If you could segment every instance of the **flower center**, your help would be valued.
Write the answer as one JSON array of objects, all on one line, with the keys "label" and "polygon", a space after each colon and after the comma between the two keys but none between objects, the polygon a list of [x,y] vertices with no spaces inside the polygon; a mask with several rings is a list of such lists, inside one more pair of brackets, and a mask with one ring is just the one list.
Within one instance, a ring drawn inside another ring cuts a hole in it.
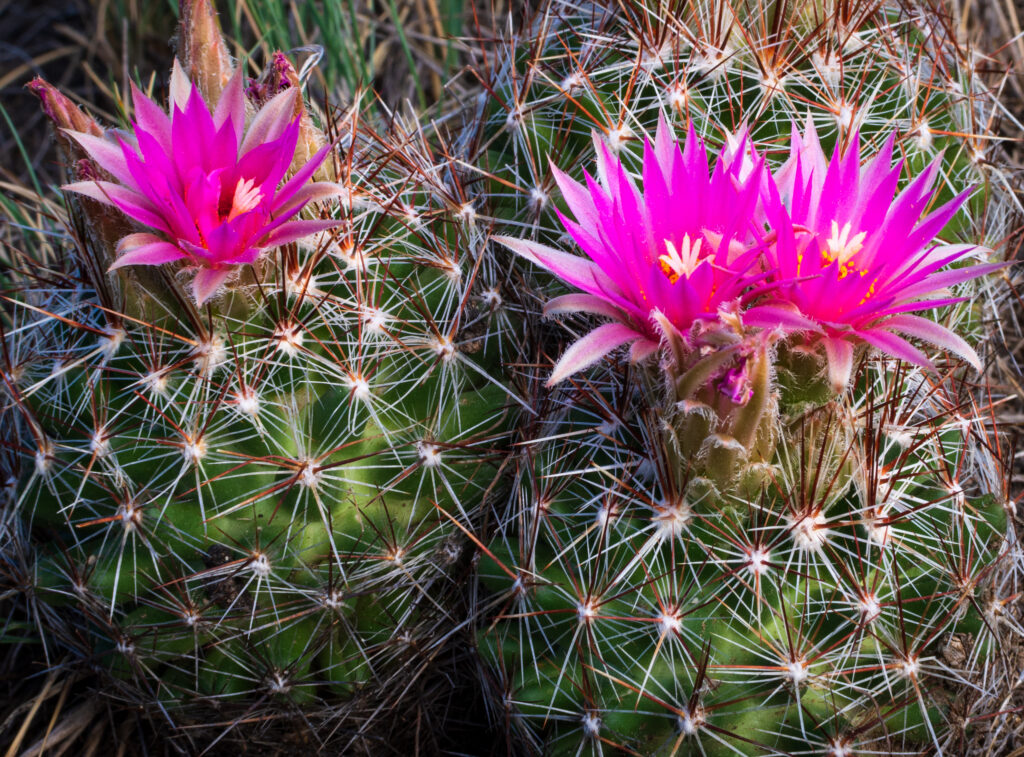
[{"label": "flower center", "polygon": [[700,252],[703,240],[699,239],[692,243],[689,235],[684,235],[680,249],[676,248],[673,242],[666,240],[665,245],[668,253],[661,255],[658,259],[661,269],[673,285],[682,276],[690,277],[701,261]]},{"label": "flower center", "polygon": [[244,213],[251,211],[259,205],[263,196],[259,188],[255,186],[255,181],[251,178],[240,179],[236,185],[233,196],[231,206],[227,215],[227,220],[229,221]]},{"label": "flower center", "polygon": [[848,221],[840,230],[837,220],[831,222],[831,237],[826,241],[827,249],[822,251],[823,261],[828,264],[838,261],[840,269],[839,274],[840,279],[844,278],[856,269],[851,260],[863,249],[863,244],[867,233],[861,232],[851,237],[852,228]]}]

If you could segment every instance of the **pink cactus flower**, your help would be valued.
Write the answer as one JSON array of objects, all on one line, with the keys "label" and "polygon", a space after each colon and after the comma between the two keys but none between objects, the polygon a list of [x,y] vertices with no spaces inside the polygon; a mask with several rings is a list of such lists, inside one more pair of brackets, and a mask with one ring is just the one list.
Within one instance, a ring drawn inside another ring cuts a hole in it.
[{"label": "pink cactus flower", "polygon": [[[765,170],[763,160],[741,146],[735,152],[737,160],[720,159],[710,172],[704,143],[691,129],[681,149],[664,122],[660,123],[654,143],[644,142],[642,194],[619,160],[601,140],[595,138],[599,182],[587,173],[584,187],[553,167],[556,180],[574,220],[558,213],[562,224],[587,257],[582,257],[526,240],[498,236],[497,240],[526,259],[550,271],[580,292],[557,297],[546,304],[545,313],[592,313],[612,319],[574,342],[557,362],[548,383],[552,385],[585,368],[619,346],[631,345],[631,359],[639,360],[657,351],[666,328],[674,328],[685,340],[693,327],[717,322],[719,309],[727,303],[746,302],[761,293],[764,276],[757,264],[766,237],[759,197]],[[755,320],[770,317],[789,323],[795,318],[782,308],[752,313]]]},{"label": "pink cactus flower", "polygon": [[924,353],[904,337],[919,339],[955,353],[980,369],[978,356],[964,340],[946,328],[914,313],[958,302],[946,288],[996,270],[1001,264],[971,265],[948,270],[941,270],[978,248],[974,246],[934,244],[935,237],[960,208],[969,191],[923,216],[936,191],[932,187],[939,168],[938,160],[896,194],[903,163],[891,164],[895,135],[891,135],[875,158],[861,167],[857,136],[843,155],[838,148],[828,161],[811,123],[801,137],[794,124],[790,160],[776,173],[774,185],[782,202],[766,202],[766,211],[778,238],[769,255],[778,287],[771,296],[796,307],[801,315],[817,324],[816,334],[810,334],[810,343],[823,345],[828,361],[830,379],[836,392],[848,384],[856,345],[867,343],[885,353],[925,367],[932,365]]},{"label": "pink cactus flower", "polygon": [[245,126],[245,104],[241,68],[231,79],[212,112],[176,61],[171,77],[171,106],[169,115],[133,86],[136,119],[129,134],[112,131],[101,137],[74,131],[68,132],[115,181],[83,181],[63,187],[115,207],[153,232],[133,233],[120,240],[117,259],[110,269],[128,265],[156,265],[184,259],[194,269],[193,292],[198,305],[204,303],[239,266],[255,262],[264,250],[288,243],[338,224],[335,220],[295,220],[295,216],[309,203],[339,193],[336,184],[309,181],[332,147],[326,146],[286,180],[299,137],[298,91],[291,87],[272,98]]}]

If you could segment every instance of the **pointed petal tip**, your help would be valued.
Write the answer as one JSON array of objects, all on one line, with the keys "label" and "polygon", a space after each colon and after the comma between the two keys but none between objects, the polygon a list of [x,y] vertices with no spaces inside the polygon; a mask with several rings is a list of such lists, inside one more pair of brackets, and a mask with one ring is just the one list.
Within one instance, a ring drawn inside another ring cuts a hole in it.
[{"label": "pointed petal tip", "polygon": [[231,274],[231,270],[206,268],[200,268],[196,274],[192,284],[193,292],[197,306],[201,306],[214,296],[218,289]]},{"label": "pointed petal tip", "polygon": [[623,323],[610,323],[598,327],[573,343],[556,363],[545,386],[550,387],[594,364],[610,352],[623,345],[631,344],[644,336]]}]

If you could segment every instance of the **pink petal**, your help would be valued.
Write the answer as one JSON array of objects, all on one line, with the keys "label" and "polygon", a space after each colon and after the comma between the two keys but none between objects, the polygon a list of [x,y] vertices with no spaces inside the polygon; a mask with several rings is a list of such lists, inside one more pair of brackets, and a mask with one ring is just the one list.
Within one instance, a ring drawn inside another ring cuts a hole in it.
[{"label": "pink petal", "polygon": [[[333,148],[333,145],[329,144],[319,150],[286,182],[277,191],[275,202],[283,202],[287,201],[291,204],[290,200],[313,175],[323,162]],[[345,190],[339,185],[339,194]],[[298,127],[297,123],[295,127],[297,136]],[[290,153],[294,155],[294,146]]]},{"label": "pink petal", "polygon": [[127,265],[157,265],[178,260],[187,256],[185,252],[175,245],[151,234],[138,233],[129,235],[121,239],[118,245],[119,256],[108,269],[112,271]]},{"label": "pink petal", "polygon": [[595,228],[594,224],[598,223],[598,218],[592,197],[585,187],[572,179],[552,163],[550,167],[556,182],[570,211],[584,228]]},{"label": "pink petal", "polygon": [[243,66],[239,66],[230,79],[222,92],[213,115],[215,128],[220,129],[227,121],[231,122],[235,136],[236,146],[242,142],[245,122],[245,102],[243,86]]},{"label": "pink petal", "polygon": [[934,366],[925,354],[904,339],[888,332],[875,329],[865,329],[855,332],[857,336],[887,354],[925,368],[934,370]]},{"label": "pink petal", "polygon": [[622,311],[606,300],[590,294],[580,293],[574,293],[553,298],[544,305],[544,316],[566,313],[586,313],[605,316],[618,320],[623,318]]},{"label": "pink petal", "polygon": [[292,221],[282,224],[269,235],[260,245],[264,247],[276,247],[292,242],[322,231],[336,227],[344,223],[344,219],[317,219],[315,220],[304,220]]},{"label": "pink petal", "polygon": [[605,291],[614,295],[622,296],[621,290],[593,261],[574,255],[531,241],[495,235],[494,240],[535,264],[546,269],[571,285],[599,296]]},{"label": "pink petal", "polygon": [[232,273],[231,269],[217,268],[209,268],[203,267],[198,270],[193,281],[193,291],[197,305],[201,305],[214,295],[217,290]]},{"label": "pink petal", "polygon": [[893,316],[884,320],[878,327],[888,330],[895,330],[907,335],[923,340],[955,354],[967,360],[979,373],[982,369],[981,362],[977,354],[966,341],[948,329],[932,321],[922,317],[908,314]]},{"label": "pink petal", "polygon": [[296,88],[290,87],[278,94],[262,107],[251,123],[240,148],[240,154],[243,155],[251,149],[257,146],[274,140],[282,136],[289,125],[297,119],[295,112],[300,94]]},{"label": "pink petal", "polygon": [[854,348],[851,343],[841,338],[827,338],[823,340],[827,358],[830,384],[833,390],[837,394],[844,392],[849,382],[853,365]]},{"label": "pink petal", "polygon": [[771,328],[780,327],[788,331],[822,331],[817,323],[801,314],[794,308],[769,305],[761,305],[752,307],[742,313],[742,320],[745,325],[761,328]]},{"label": "pink petal", "polygon": [[170,230],[166,222],[155,210],[150,202],[142,195],[126,187],[106,181],[89,181],[63,185],[62,190],[76,192],[99,202],[117,207],[130,217],[146,225],[162,231],[169,232]]},{"label": "pink petal", "polygon": [[276,204],[276,197],[273,212],[277,215],[291,216],[297,213],[307,204],[313,202],[321,202],[333,197],[345,195],[347,191],[344,185],[332,182],[312,182],[303,186],[285,203],[281,205]]},{"label": "pink petal", "polygon": [[656,352],[660,346],[658,342],[647,339],[639,339],[633,343],[630,349],[630,361],[636,363],[646,359]]},{"label": "pink petal", "polygon": [[931,274],[921,281],[900,290],[899,295],[900,300],[913,299],[963,282],[971,279],[980,277],[1001,269],[1007,267],[1010,263],[991,263],[974,265]]},{"label": "pink petal", "polygon": [[135,183],[126,163],[125,157],[120,146],[108,140],[85,133],[68,130],[64,130],[65,134],[76,140],[97,164],[119,181],[134,188]]},{"label": "pink petal", "polygon": [[132,97],[138,128],[136,132],[141,131],[147,133],[157,142],[164,153],[171,154],[171,122],[169,116],[151,99],[147,96],[132,82],[131,87]]},{"label": "pink petal", "polygon": [[172,68],[170,83],[170,98],[169,109],[173,110],[176,106],[179,110],[185,110],[192,90],[192,85],[188,77],[185,73],[179,61],[175,58]]},{"label": "pink petal", "polygon": [[621,323],[612,323],[600,326],[575,342],[569,347],[555,365],[552,374],[546,383],[549,387],[590,366],[616,348],[625,344],[642,338],[641,334]]}]

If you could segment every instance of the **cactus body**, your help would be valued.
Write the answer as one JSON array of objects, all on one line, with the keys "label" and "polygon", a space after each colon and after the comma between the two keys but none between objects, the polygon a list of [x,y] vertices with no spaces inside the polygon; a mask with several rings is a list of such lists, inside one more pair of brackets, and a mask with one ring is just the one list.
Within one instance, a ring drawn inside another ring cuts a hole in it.
[{"label": "cactus body", "polygon": [[[710,382],[731,358],[711,346],[684,371],[670,330],[653,358],[605,358],[552,389],[534,385],[536,419],[520,428],[524,452],[517,460],[518,495],[505,514],[481,571],[491,599],[479,636],[501,683],[512,729],[543,753],[734,754],[897,754],[957,749],[973,726],[954,715],[957,682],[989,675],[1000,636],[980,596],[1011,595],[1019,565],[1003,487],[990,485],[1001,464],[978,447],[991,444],[958,423],[955,407],[972,393],[952,364],[938,376],[857,350],[853,385],[831,387],[824,354],[791,337],[772,343],[750,370],[751,400],[729,405]],[[769,5],[752,3],[566,7],[534,18],[496,54],[487,75],[493,97],[480,162],[519,191],[493,193],[489,212],[506,222],[501,232],[580,256],[554,212],[572,204],[556,187],[555,168],[580,181],[586,169],[606,188],[608,168],[591,161],[607,144],[645,192],[651,181],[642,148],[662,120],[703,136],[713,156],[752,148],[778,171],[794,123],[813,122],[827,144],[861,142],[867,159],[891,133],[912,177],[943,150],[936,203],[974,184],[978,191],[942,232],[945,238],[977,243],[1000,239],[1012,214],[1011,200],[984,165],[979,115],[993,106],[990,95],[957,45],[920,11],[884,7],[858,14],[842,4]],[[984,295],[930,316],[976,341],[988,303]],[[971,637],[975,658],[951,668],[941,654],[949,639]],[[569,352],[551,339],[539,342],[538,364]],[[537,302],[566,292],[541,273]],[[583,321],[561,318],[551,330],[584,334]]]},{"label": "cactus body", "polygon": [[[232,273],[218,289],[190,294],[174,264],[108,271],[119,236],[140,230],[116,210],[67,195],[76,237],[63,240],[75,253],[39,246],[32,272],[15,276],[14,327],[7,332],[4,418],[21,471],[4,525],[21,539],[34,535],[25,580],[36,601],[53,610],[46,644],[71,651],[112,676],[123,698],[160,707],[172,725],[209,712],[212,703],[228,714],[323,710],[357,733],[390,701],[397,702],[457,638],[468,617],[466,529],[472,528],[500,461],[512,401],[499,372],[510,324],[491,270],[481,271],[479,231],[448,212],[451,183],[437,173],[389,160],[395,147],[361,123],[354,110],[331,124],[341,134],[319,177],[337,183],[332,198],[304,207],[302,219],[317,234],[277,246]],[[213,107],[219,86],[238,86],[223,49],[200,44],[211,32],[195,5],[183,28],[192,56],[183,63]],[[299,171],[328,139],[297,96],[299,135],[292,172]],[[285,57],[272,62],[287,96],[301,85]],[[250,86],[247,119],[273,94]],[[100,222],[117,217],[121,232],[106,233]],[[44,102],[59,97],[49,85],[39,83]],[[324,710],[327,701],[344,703],[342,710]],[[405,155],[431,161],[407,145]]]}]

